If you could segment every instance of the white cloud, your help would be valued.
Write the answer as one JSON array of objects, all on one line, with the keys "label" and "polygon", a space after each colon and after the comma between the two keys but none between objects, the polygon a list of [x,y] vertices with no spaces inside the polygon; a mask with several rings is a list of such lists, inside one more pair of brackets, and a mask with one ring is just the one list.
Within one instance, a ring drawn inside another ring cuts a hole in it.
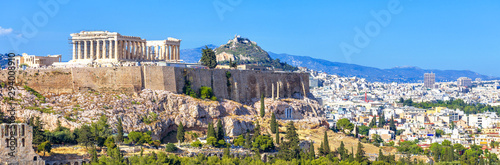
[{"label": "white cloud", "polygon": [[7,28],[9,29],[3,28],[0,26],[0,37],[2,35],[6,35],[10,34],[13,30],[12,28]]}]

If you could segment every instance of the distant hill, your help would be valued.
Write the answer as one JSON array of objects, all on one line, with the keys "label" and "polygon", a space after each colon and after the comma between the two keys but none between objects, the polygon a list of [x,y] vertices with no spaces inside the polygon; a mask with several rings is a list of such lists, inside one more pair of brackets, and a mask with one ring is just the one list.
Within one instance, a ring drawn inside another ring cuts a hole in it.
[{"label": "distant hill", "polygon": [[214,50],[217,57],[217,62],[227,61],[231,60],[238,63],[268,63],[272,60],[268,53],[259,46],[258,46],[256,42],[252,41],[247,38],[243,38],[237,35],[233,39],[229,40],[226,44],[220,46]]},{"label": "distant hill", "polygon": [[483,75],[467,70],[433,70],[423,69],[416,67],[397,67],[389,69],[382,69],[371,67],[361,66],[361,65],[333,62],[325,60],[312,58],[307,56],[300,56],[285,54],[278,54],[269,52],[269,55],[273,58],[279,59],[283,62],[286,62],[294,66],[306,67],[316,71],[322,71],[331,74],[335,74],[341,76],[355,76],[365,78],[369,81],[388,82],[418,82],[423,80],[423,74],[426,73],[432,72],[436,74],[436,81],[442,82],[445,81],[455,81],[460,77],[468,77],[472,79],[479,78],[485,80],[500,79],[497,77],[492,77]]},{"label": "distant hill", "polygon": [[[183,62],[190,63],[197,63],[201,58],[201,53],[203,48],[205,48],[205,46],[201,46],[201,47],[189,49],[181,49],[180,52],[181,59],[185,61]],[[208,44],[210,45],[205,45],[209,48],[214,49],[218,47],[216,45]]]}]

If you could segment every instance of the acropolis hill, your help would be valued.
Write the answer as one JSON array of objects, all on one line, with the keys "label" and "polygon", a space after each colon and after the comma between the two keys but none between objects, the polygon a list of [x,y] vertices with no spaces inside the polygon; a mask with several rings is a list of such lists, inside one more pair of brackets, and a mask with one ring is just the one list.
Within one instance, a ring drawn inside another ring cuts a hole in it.
[{"label": "acropolis hill", "polygon": [[[59,94],[90,90],[103,92],[112,91],[130,93],[140,92],[143,89],[160,90],[164,90],[176,93],[182,93],[187,80],[190,82],[193,89],[198,90],[202,86],[212,87],[216,97],[222,99],[228,99],[240,102],[244,102],[251,101],[252,98],[259,98],[262,94],[266,97],[298,98],[305,96],[309,93],[309,87],[308,74],[304,73],[273,72],[269,71],[233,70],[218,69],[212,70],[204,69],[184,68],[164,66],[132,66],[128,67],[112,67],[92,68],[88,67],[61,69],[63,68],[45,69],[31,69],[24,71],[19,71],[16,75],[16,81],[18,85],[26,85],[34,89],[43,94],[50,93]],[[0,71],[0,80],[5,82],[7,79],[7,70]],[[226,72],[231,73],[229,78]]]}]

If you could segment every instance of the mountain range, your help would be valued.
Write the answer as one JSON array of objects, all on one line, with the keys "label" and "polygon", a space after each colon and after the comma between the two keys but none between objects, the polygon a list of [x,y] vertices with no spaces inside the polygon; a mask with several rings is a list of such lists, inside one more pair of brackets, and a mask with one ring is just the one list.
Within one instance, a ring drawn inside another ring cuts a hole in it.
[{"label": "mountain range", "polygon": [[[469,70],[448,70],[426,69],[411,66],[401,67],[396,67],[388,69],[382,69],[378,68],[345,63],[328,61],[326,60],[313,58],[308,56],[302,56],[286,54],[280,54],[267,51],[269,55],[272,59],[280,59],[281,62],[285,62],[293,66],[304,67],[314,70],[346,77],[350,77],[354,76],[367,79],[368,81],[375,82],[392,82],[409,83],[422,82],[424,73],[428,73],[432,72],[435,73],[437,82],[455,81],[460,77],[467,77],[473,80],[477,78],[484,80],[489,80],[500,79],[499,77],[486,76]],[[201,50],[204,46],[191,49],[184,49],[180,51],[181,57],[185,62],[192,63],[198,62],[201,57]],[[214,45],[206,45],[210,48],[215,49],[218,47]]]}]

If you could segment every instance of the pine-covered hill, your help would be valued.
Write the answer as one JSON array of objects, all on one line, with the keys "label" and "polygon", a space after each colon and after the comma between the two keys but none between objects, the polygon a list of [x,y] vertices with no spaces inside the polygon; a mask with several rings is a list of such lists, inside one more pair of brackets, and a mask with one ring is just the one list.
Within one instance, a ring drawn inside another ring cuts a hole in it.
[{"label": "pine-covered hill", "polygon": [[235,36],[235,37],[227,42],[227,44],[222,45],[215,49],[215,52],[218,57],[218,62],[228,61],[231,59],[236,62],[241,63],[259,63],[257,62],[264,63],[269,62],[272,60],[268,53],[259,46],[258,47],[257,43],[246,38],[243,38],[239,36]]},{"label": "pine-covered hill", "polygon": [[274,69],[281,70],[293,71],[297,70],[297,67],[292,66],[286,63],[282,62],[278,59],[273,59],[269,56],[268,52],[264,50],[259,46],[258,46],[256,42],[252,41],[247,38],[243,38],[237,35],[233,39],[229,40],[226,44],[220,46],[214,50],[217,57],[218,64],[229,64],[230,61],[236,62],[238,64],[257,64],[257,65],[273,67]]}]

